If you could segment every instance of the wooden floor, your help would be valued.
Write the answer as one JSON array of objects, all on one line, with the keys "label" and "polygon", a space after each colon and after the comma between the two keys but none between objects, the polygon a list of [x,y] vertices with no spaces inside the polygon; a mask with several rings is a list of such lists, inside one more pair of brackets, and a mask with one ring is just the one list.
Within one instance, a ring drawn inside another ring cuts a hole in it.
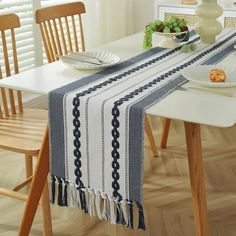
[{"label": "wooden floor", "polygon": [[[181,122],[174,122],[171,126],[170,137],[167,150],[161,150],[160,157],[154,159],[151,155],[148,143],[145,143],[145,167],[144,190],[144,203],[147,229],[145,233],[141,231],[129,231],[121,226],[113,226],[104,221],[99,221],[95,217],[91,218],[85,216],[77,209],[60,208],[56,206],[52,206],[54,236],[105,236],[103,235],[119,236],[194,236],[194,230],[189,181],[183,125]],[[236,236],[236,130],[236,126],[228,129],[221,129],[202,126],[202,137],[205,166],[207,187],[207,196],[209,212],[210,228],[212,232],[212,236]],[[0,197],[0,236],[13,236],[17,235],[17,229],[22,212],[23,206],[21,202],[4,197]],[[8,185],[16,183],[24,175],[24,171],[23,167],[24,159],[10,153],[0,151],[0,184]],[[38,211],[30,236],[42,235],[42,228],[40,216],[40,211]],[[155,133],[156,140],[160,137],[161,120],[157,118],[152,118],[152,123]]]}]

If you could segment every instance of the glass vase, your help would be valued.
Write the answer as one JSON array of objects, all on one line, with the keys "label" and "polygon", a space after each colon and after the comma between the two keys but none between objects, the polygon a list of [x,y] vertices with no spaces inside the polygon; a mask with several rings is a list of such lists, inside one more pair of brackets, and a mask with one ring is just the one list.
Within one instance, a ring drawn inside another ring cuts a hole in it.
[{"label": "glass vase", "polygon": [[222,27],[221,23],[216,19],[223,14],[223,10],[221,6],[218,5],[217,0],[202,0],[202,2],[196,9],[196,14],[198,17],[198,22],[196,26],[196,31],[199,33],[201,41],[204,43],[211,43],[215,42],[216,36],[217,35],[222,31]]}]

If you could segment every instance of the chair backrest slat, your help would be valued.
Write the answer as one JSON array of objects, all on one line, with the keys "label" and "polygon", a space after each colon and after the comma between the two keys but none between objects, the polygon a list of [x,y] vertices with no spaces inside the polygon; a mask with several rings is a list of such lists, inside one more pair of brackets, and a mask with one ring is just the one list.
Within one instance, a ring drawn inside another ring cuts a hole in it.
[{"label": "chair backrest slat", "polygon": [[[4,15],[0,15],[0,22],[1,42],[4,62],[5,72],[6,77],[10,76],[13,73],[17,74],[18,72],[19,74],[19,69],[17,55],[17,51],[15,35],[15,28],[19,28],[20,27],[20,23],[19,18],[17,15],[13,14],[6,14]],[[17,103],[19,111],[19,112],[23,112],[23,109],[22,96],[20,91],[17,91],[17,98],[15,102],[14,91],[11,89],[9,89],[9,99],[11,111],[12,114],[15,115],[17,111],[16,107],[16,103]],[[4,115],[7,117],[9,116],[9,111],[8,102],[5,89],[1,87],[1,96],[4,112],[4,114],[1,108],[1,113],[0,118],[4,118]],[[11,68],[10,63],[11,59],[13,62],[13,67],[11,71]],[[3,75],[1,69],[0,74],[0,79],[2,79]],[[11,49],[12,55],[8,53]]]},{"label": "chair backrest slat", "polygon": [[49,30],[49,37],[51,41],[52,45],[52,51],[54,51],[51,56],[53,57],[53,55],[57,55],[58,54],[58,50],[57,49],[54,35],[53,31],[52,26],[49,21],[47,21],[47,25]]},{"label": "chair backrest slat", "polygon": [[13,54],[14,66],[14,70],[15,74],[19,73],[19,69],[17,56],[16,43],[15,34],[13,29],[11,29],[12,46]]},{"label": "chair backrest slat", "polygon": [[58,28],[56,22],[56,20],[55,19],[51,20],[53,21],[53,27],[56,37],[57,48],[58,50],[59,55],[62,55],[62,50],[59,36],[58,32]]},{"label": "chair backrest slat", "polygon": [[72,47],[72,43],[70,33],[68,19],[69,18],[65,17],[66,30],[68,43],[69,46],[69,50],[72,51],[73,50]]},{"label": "chair backrest slat", "polygon": [[[9,112],[7,102],[6,93],[4,88],[0,88],[1,96],[0,96],[2,99],[3,106],[6,118],[7,117],[9,117]],[[3,78],[2,73],[1,66],[0,68],[0,79],[1,79]],[[0,108],[2,116],[0,118],[3,118],[3,113],[1,109],[2,108]]]},{"label": "chair backrest slat", "polygon": [[47,25],[48,24],[47,21],[45,22],[43,22],[43,25],[42,23],[44,31],[47,44],[48,46],[49,44],[48,49],[49,58],[53,61],[53,49],[51,45],[50,38]]},{"label": "chair backrest slat", "polygon": [[[77,33],[75,21],[75,17],[72,15],[71,19],[72,18],[73,35],[75,44],[75,51],[78,52],[79,50],[78,41],[77,37]],[[82,50],[83,51],[84,51],[83,47]]]},{"label": "chair backrest slat", "polygon": [[[84,37],[82,19],[81,14],[85,13],[85,5],[81,2],[74,2],[70,3],[63,4],[37,9],[35,13],[36,23],[39,24],[45,50],[47,56],[48,62],[52,62],[59,59],[58,55],[62,56],[66,54],[71,51],[85,51],[84,41]],[[79,16],[76,22],[75,16]],[[78,46],[80,42],[81,47]],[[77,32],[79,29],[79,33]]]},{"label": "chair backrest slat", "polygon": [[60,36],[62,40],[62,45],[64,52],[64,54],[67,54],[68,53],[66,45],[65,34],[64,36],[64,31],[61,18],[59,18],[58,21],[59,21],[60,35]]},{"label": "chair backrest slat", "polygon": [[3,105],[4,110],[6,118],[7,117],[9,117],[9,111],[7,103],[6,93],[4,88],[1,88],[1,92]]},{"label": "chair backrest slat", "polygon": [[[3,54],[4,58],[5,66],[6,75],[7,77],[11,75],[10,64],[9,60],[7,44],[5,30],[1,30],[1,37],[3,50]],[[13,90],[9,90],[9,95],[10,103],[12,114],[16,115],[16,109],[15,105],[14,96]]]},{"label": "chair backrest slat", "polygon": [[10,65],[9,61],[8,52],[6,38],[5,31],[3,30],[1,30],[1,36],[3,51],[4,60],[5,66],[6,76],[10,76],[11,75],[10,70]]},{"label": "chair backrest slat", "polygon": [[17,96],[18,102],[19,112],[22,113],[23,112],[23,108],[22,95],[21,91],[18,90],[17,92]]},{"label": "chair backrest slat", "polygon": [[[19,73],[19,68],[17,56],[16,42],[14,30],[12,29],[11,29],[12,45],[13,52],[14,68],[15,74]],[[23,107],[22,96],[21,91],[17,91],[17,97],[18,101],[19,111],[21,114],[23,111]]]},{"label": "chair backrest slat", "polygon": [[0,119],[3,119],[3,115],[1,105],[0,103]]},{"label": "chair backrest slat", "polygon": [[[4,118],[3,117],[3,114],[1,105],[1,101],[0,104],[0,119]],[[0,80],[2,78],[2,74],[1,67],[0,68]],[[2,87],[0,90],[2,94]]]},{"label": "chair backrest slat", "polygon": [[81,42],[82,51],[86,50],[85,49],[84,34],[83,30],[82,21],[81,15],[79,15],[79,22],[80,28]]}]

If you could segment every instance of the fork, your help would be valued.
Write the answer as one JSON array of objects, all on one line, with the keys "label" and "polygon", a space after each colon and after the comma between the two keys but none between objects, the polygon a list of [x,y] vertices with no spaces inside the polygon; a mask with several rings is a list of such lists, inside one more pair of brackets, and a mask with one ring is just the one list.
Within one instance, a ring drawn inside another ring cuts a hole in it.
[{"label": "fork", "polygon": [[[100,65],[105,64],[98,61],[94,58],[89,58],[87,59],[79,57],[75,55],[70,54],[66,54],[68,55],[60,56],[58,55],[59,58],[66,58],[71,60],[75,60],[83,63],[87,63],[95,65]],[[96,61],[93,60],[95,59]]]},{"label": "fork", "polygon": [[98,62],[102,64],[103,63],[107,63],[107,62],[101,59],[94,56],[81,53],[77,52],[69,52],[71,53],[67,55],[77,55],[82,58],[85,57],[83,58],[88,58],[89,60],[89,58],[97,60]]}]

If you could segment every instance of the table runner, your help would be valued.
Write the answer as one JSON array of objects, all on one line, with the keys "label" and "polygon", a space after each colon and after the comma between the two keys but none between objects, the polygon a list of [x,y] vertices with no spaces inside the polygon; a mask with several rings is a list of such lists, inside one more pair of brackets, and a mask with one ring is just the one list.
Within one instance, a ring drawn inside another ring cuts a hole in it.
[{"label": "table runner", "polygon": [[129,228],[133,228],[136,217],[133,206],[138,208],[138,228],[145,230],[145,226],[142,202],[143,160],[143,132],[145,110],[172,92],[179,86],[187,81],[181,74],[181,70],[193,64],[216,64],[234,51],[233,46],[236,40],[236,31],[225,30],[214,44],[208,45],[201,44],[198,35],[192,33],[189,43],[195,42],[198,46],[198,51],[191,53],[180,53],[180,47],[173,49],[154,48],[114,67],[105,70],[84,78],[53,91],[49,95],[49,119],[50,153],[51,195],[51,202],[56,203],[60,206],[77,207],[89,214],[107,220],[113,224],[119,223],[125,225]]}]

